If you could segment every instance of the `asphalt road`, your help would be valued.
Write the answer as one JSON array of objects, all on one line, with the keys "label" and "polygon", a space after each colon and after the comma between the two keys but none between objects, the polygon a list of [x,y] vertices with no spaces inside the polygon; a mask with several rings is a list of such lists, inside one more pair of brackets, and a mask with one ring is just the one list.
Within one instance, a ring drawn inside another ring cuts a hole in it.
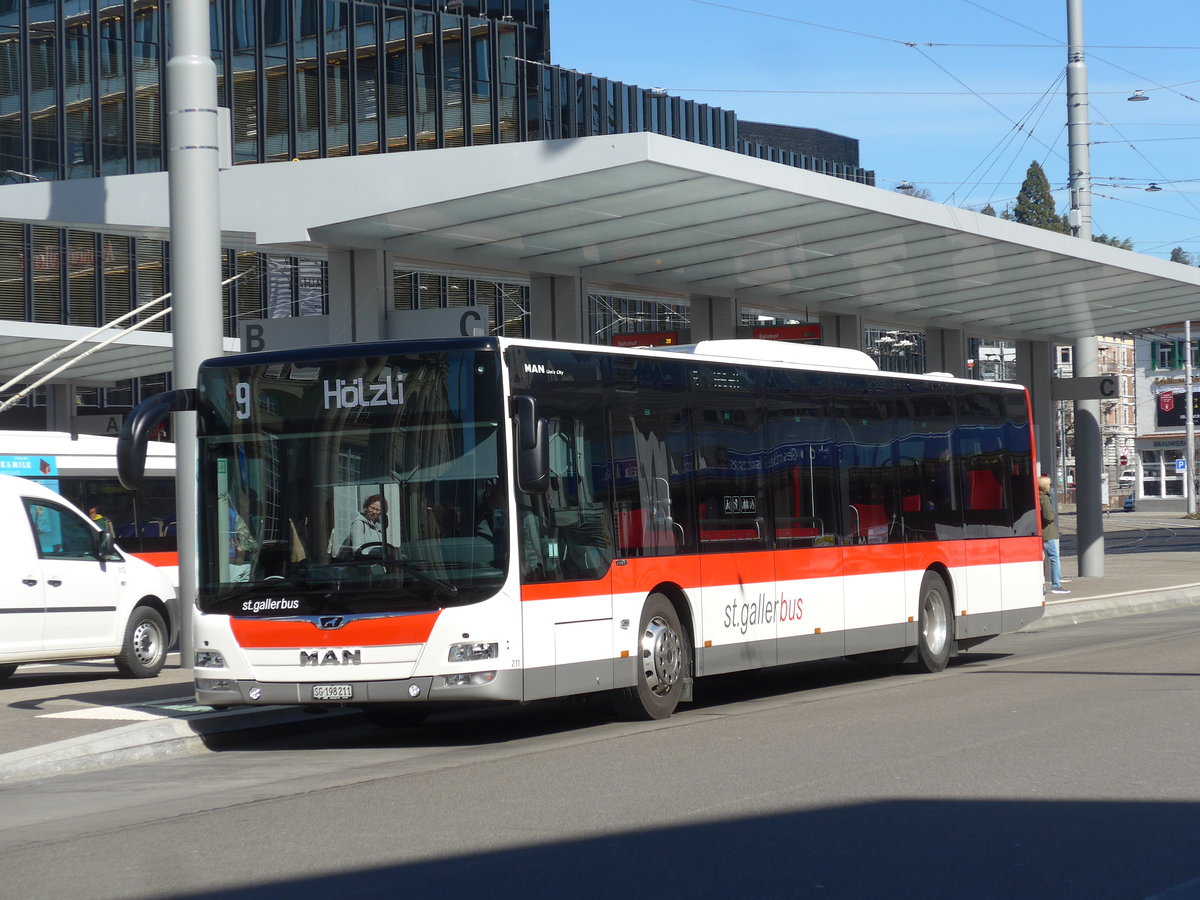
[{"label": "asphalt road", "polygon": [[707,681],[703,700],[662,723],[615,722],[597,704],[567,703],[443,715],[419,729],[378,732],[357,717],[321,718],[255,743],[246,735],[230,736],[218,752],[0,788],[0,897],[467,897],[911,897],[1200,898],[1200,608],[1189,608],[1003,637],[982,646],[939,675],[887,674],[845,661]]}]

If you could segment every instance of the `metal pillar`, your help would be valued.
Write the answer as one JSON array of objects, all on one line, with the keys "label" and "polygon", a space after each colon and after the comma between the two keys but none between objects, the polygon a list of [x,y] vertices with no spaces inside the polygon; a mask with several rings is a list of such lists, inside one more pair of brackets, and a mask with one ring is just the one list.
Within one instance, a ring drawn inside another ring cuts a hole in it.
[{"label": "metal pillar", "polygon": [[821,343],[826,346],[833,346],[864,351],[864,331],[863,322],[861,316],[830,313],[823,313],[818,316],[821,329]]},{"label": "metal pillar", "polygon": [[967,343],[967,333],[961,329],[927,328],[925,336],[926,372],[945,372],[958,377],[966,377]]},{"label": "metal pillar", "polygon": [[1194,470],[1195,464],[1195,440],[1193,387],[1191,319],[1185,321],[1185,446],[1186,470],[1184,474],[1184,486],[1187,514],[1192,515],[1196,513],[1195,485],[1196,481]]},{"label": "metal pillar", "polygon": [[693,295],[689,297],[691,318],[691,341],[727,339],[736,337],[740,316],[740,304],[735,298],[715,297],[700,295]]},{"label": "metal pillar", "polygon": [[[200,362],[223,354],[218,166],[219,155],[216,71],[210,52],[209,7],[207,0],[172,0],[169,7],[173,54],[166,67],[167,87],[168,182],[173,303],[174,387],[179,389],[196,387]],[[193,413],[175,414],[177,526],[178,533],[181,667],[192,667],[192,618],[197,588],[196,420]]]},{"label": "metal pillar", "polygon": [[584,278],[533,273],[530,278],[530,337],[547,341],[588,342],[584,334],[587,318],[587,286]]},{"label": "metal pillar", "polygon": [[[1067,0],[1068,38],[1067,90],[1070,198],[1071,207],[1069,217],[1073,235],[1091,241],[1092,227],[1088,117],[1089,108],[1084,46],[1082,0]],[[1099,399],[1075,400],[1075,457],[1076,465],[1078,557],[1079,573],[1081,577],[1101,577],[1104,573],[1103,513],[1101,495],[1102,453]],[[1075,340],[1073,352],[1075,377],[1093,377],[1099,375],[1097,342],[1095,336]]]},{"label": "metal pillar", "polygon": [[330,250],[328,254],[329,274],[329,288],[330,340],[336,343],[366,342],[383,340],[386,336],[386,318],[394,304],[394,292],[392,275],[392,255],[383,250]]}]

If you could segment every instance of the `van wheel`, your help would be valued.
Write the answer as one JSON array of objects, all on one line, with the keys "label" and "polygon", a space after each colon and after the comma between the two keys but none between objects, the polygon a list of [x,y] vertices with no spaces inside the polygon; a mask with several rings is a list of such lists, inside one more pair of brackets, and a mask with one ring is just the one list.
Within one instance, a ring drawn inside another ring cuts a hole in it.
[{"label": "van wheel", "polygon": [[622,689],[616,693],[614,703],[617,713],[630,719],[661,719],[669,717],[677,707],[690,669],[690,639],[679,619],[677,612],[665,595],[655,593],[648,597],[642,610],[637,648],[638,658],[637,681],[636,686]]},{"label": "van wheel", "polygon": [[953,612],[948,590],[943,579],[938,573],[930,571],[925,574],[922,582],[919,601],[917,664],[921,670],[932,673],[939,672],[945,669],[953,648]]},{"label": "van wheel", "polygon": [[0,665],[0,680],[8,679],[17,669],[17,664],[6,664],[4,665]]},{"label": "van wheel", "polygon": [[134,610],[127,624],[121,652],[114,661],[122,674],[135,678],[146,678],[156,676],[165,664],[167,630],[161,615],[152,608],[142,606]]}]

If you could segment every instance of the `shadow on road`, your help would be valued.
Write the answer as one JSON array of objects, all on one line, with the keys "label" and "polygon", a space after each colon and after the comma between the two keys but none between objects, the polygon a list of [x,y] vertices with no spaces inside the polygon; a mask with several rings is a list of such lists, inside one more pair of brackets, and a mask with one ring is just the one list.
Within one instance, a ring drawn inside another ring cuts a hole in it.
[{"label": "shadow on road", "polygon": [[[187,896],[215,900],[288,896],[397,897],[577,898],[637,896],[705,898],[821,897],[828,898],[1070,898],[1197,897],[1200,893],[1195,851],[1200,805],[1194,803],[904,800],[888,801],[600,836],[594,838],[480,853],[447,851],[446,858],[237,888],[215,889]],[[747,764],[772,765],[782,761],[750,759]],[[803,765],[801,753],[785,765]]]}]

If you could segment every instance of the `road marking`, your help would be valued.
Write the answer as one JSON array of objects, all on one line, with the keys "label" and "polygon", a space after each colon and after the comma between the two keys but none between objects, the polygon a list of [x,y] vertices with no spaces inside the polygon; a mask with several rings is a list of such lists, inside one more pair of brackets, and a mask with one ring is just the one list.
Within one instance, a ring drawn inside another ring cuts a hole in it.
[{"label": "road marking", "polygon": [[173,718],[212,711],[209,707],[196,705],[190,698],[180,697],[138,704],[129,707],[113,706],[96,706],[42,714],[37,717],[44,718],[126,721],[146,721],[164,718]]},{"label": "road marking", "polygon": [[91,707],[87,708],[44,714],[37,717],[42,718],[129,721],[144,721],[161,719],[164,715],[142,710],[120,707]]}]

